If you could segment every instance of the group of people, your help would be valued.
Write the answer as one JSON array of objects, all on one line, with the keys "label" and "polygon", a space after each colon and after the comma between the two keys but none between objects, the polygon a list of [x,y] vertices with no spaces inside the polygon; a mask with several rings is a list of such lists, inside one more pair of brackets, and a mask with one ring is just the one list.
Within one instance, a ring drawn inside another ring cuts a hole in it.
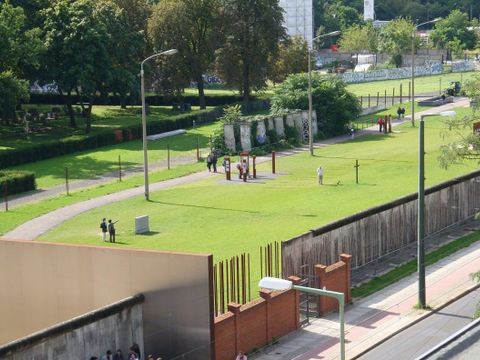
[{"label": "group of people", "polygon": [[102,239],[105,243],[107,240],[106,241],[107,231],[109,235],[109,240],[111,243],[115,243],[115,232],[116,232],[114,224],[118,222],[118,220],[113,222],[110,218],[107,225],[106,218],[103,218],[101,223],[100,226],[102,233]]},{"label": "group of people", "polygon": [[405,117],[405,108],[403,107],[398,107],[397,112],[398,117],[399,121],[400,119]]},{"label": "group of people", "polygon": [[249,175],[249,165],[246,158],[242,160],[239,160],[239,161],[236,166],[238,173],[239,179],[243,179],[245,182]]},{"label": "group of people", "polygon": [[[105,354],[99,358],[96,356],[92,356],[91,355],[90,360],[140,360],[141,358],[140,349],[138,345],[137,344],[133,344],[129,349],[127,357],[124,357],[122,352],[119,348],[114,354],[110,351],[112,350],[107,350]],[[154,355],[148,355],[146,360],[155,360]],[[156,360],[162,360],[163,359],[159,356]]]},{"label": "group of people", "polygon": [[385,115],[385,117],[382,116],[378,118],[377,125],[378,123],[379,128],[379,132],[384,132],[385,134],[388,132],[392,132],[392,125],[391,120],[392,122],[392,116],[390,115]]}]

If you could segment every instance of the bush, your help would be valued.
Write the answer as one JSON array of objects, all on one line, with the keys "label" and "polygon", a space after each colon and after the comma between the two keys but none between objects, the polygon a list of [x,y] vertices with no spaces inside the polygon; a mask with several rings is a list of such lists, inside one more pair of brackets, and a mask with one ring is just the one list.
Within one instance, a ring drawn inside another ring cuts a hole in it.
[{"label": "bush", "polygon": [[[343,134],[345,126],[351,120],[357,118],[361,110],[360,105],[356,97],[346,89],[345,83],[336,77],[326,76],[321,76],[318,74],[313,74],[312,79],[312,93],[313,107],[316,111],[318,115],[318,130],[328,137]],[[290,76],[283,83],[278,86],[272,99],[272,110],[274,113],[281,112],[281,109],[297,109],[308,110],[308,74],[295,74]]]},{"label": "bush", "polygon": [[[54,142],[18,149],[0,152],[0,168],[4,168],[51,158],[71,153],[88,150],[110,145],[114,145],[117,141],[115,135],[115,130],[111,131],[106,131],[92,135],[86,135],[79,137],[64,139]],[[190,114],[171,120],[151,121],[147,124],[148,132],[156,134],[179,129],[191,127],[194,119],[197,125],[205,124],[213,122],[222,115],[223,110],[220,108],[216,108],[211,111],[198,114]],[[121,129],[124,141],[128,141],[132,139],[140,139],[142,136],[142,123],[136,125]]]},{"label": "bush", "polygon": [[35,176],[33,172],[23,171],[8,171],[2,170],[0,173],[0,188],[3,194],[5,191],[5,184],[9,195],[16,194],[28,191],[35,190],[36,188]]}]

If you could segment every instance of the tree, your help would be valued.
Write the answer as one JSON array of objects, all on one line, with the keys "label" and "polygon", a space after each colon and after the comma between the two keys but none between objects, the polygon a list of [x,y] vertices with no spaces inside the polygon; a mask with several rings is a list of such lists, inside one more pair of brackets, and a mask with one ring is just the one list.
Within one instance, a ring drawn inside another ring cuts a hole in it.
[{"label": "tree", "polygon": [[398,18],[389,22],[382,30],[380,34],[380,40],[379,47],[380,51],[383,51],[392,56],[391,63],[398,67],[400,67],[402,63],[402,54],[411,51],[412,43],[412,36],[414,29],[414,25],[410,20],[403,18]]},{"label": "tree", "polygon": [[106,92],[115,80],[128,75],[128,69],[125,65],[129,57],[137,51],[134,33],[124,30],[128,25],[123,11],[112,1],[104,0],[100,1],[90,0],[55,0],[51,6],[44,11],[45,20],[43,29],[45,42],[47,49],[45,64],[45,72],[48,77],[56,81],[60,93],[65,99],[70,118],[70,126],[76,127],[75,116],[72,105],[71,96],[75,91],[82,99],[81,105],[85,121],[85,131],[89,134],[91,126],[91,110],[94,98],[98,91]]},{"label": "tree", "polygon": [[[322,0],[317,0],[314,5],[315,9],[314,13],[315,15],[315,27],[317,34],[330,32],[340,30],[344,30],[354,25],[363,23],[363,1],[358,9],[354,7],[359,5],[352,2],[337,0],[332,1]],[[328,43],[332,39],[324,39]]]},{"label": "tree", "polygon": [[437,48],[444,48],[457,53],[465,49],[473,49],[477,41],[475,32],[472,28],[472,24],[468,19],[467,14],[463,13],[459,10],[453,10],[447,18],[441,20],[435,24],[435,27],[430,36],[433,43]]},{"label": "tree", "polygon": [[279,50],[277,55],[270,58],[271,64],[271,68],[269,78],[273,83],[281,83],[286,79],[288,75],[308,71],[308,45],[306,41],[302,36],[295,35],[287,39],[279,44]]},{"label": "tree", "polygon": [[152,15],[148,24],[148,33],[154,47],[157,51],[175,48],[179,51],[174,62],[175,66],[189,78],[197,83],[200,107],[205,110],[206,106],[203,76],[214,60],[214,54],[219,42],[220,9],[221,5],[220,0],[164,0],[154,6]]},{"label": "tree", "polygon": [[[356,97],[347,90],[344,82],[335,77],[327,77],[314,73],[312,77],[312,95],[313,107],[317,113],[319,131],[325,136],[334,136],[344,133],[346,124],[357,117],[360,112],[360,105]],[[272,111],[275,112],[284,109],[300,109],[304,110],[308,109],[308,74],[301,74],[290,75],[285,81],[276,88],[275,93],[272,98]]]},{"label": "tree", "polygon": [[464,90],[466,94],[473,102],[472,114],[461,118],[455,118],[447,119],[446,122],[449,130],[446,134],[455,137],[454,141],[440,147],[440,154],[438,160],[441,167],[446,169],[450,164],[459,163],[465,160],[476,160],[480,162],[480,135],[472,131],[474,124],[480,120],[478,110],[480,107],[480,74],[475,74],[473,78],[466,82],[464,86]]},{"label": "tree", "polygon": [[226,41],[223,47],[217,51],[216,68],[218,74],[227,84],[239,89],[243,96],[245,103],[249,100],[252,89],[260,89],[265,87],[268,74],[268,59],[277,55],[279,41],[285,38],[285,30],[282,25],[283,21],[283,11],[279,5],[278,0],[225,0],[225,31]]},{"label": "tree", "polygon": [[42,45],[38,38],[38,29],[28,29],[26,26],[26,20],[24,12],[22,8],[12,6],[7,2],[0,5],[0,118],[4,119],[8,125],[10,119],[14,119],[14,113],[17,106],[20,102],[28,100],[28,82],[20,79],[24,76],[26,68],[32,68],[38,66],[38,57],[42,50]]}]

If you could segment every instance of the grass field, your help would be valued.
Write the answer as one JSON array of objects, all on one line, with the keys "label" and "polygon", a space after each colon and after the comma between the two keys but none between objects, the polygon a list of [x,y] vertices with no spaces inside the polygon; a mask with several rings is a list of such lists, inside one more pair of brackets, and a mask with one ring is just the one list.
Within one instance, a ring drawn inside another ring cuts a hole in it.
[{"label": "grass field", "polygon": [[[258,246],[276,240],[284,240],[337,219],[416,191],[417,182],[417,127],[412,128],[410,124],[404,124],[389,135],[371,135],[318,150],[313,158],[305,153],[276,160],[278,176],[268,177],[270,164],[260,165],[258,172],[264,177],[252,183],[227,182],[220,176],[212,176],[210,179],[154,193],[148,203],[141,197],[95,209],[76,217],[41,237],[45,241],[103,245],[100,241],[98,223],[102,217],[118,219],[118,243],[113,246],[214,253],[215,262],[242,252],[258,254]],[[441,117],[429,118],[426,124],[426,185],[430,186],[477,168],[475,163],[451,166],[448,170],[439,169],[437,162],[439,144],[447,140]],[[133,222],[134,216],[149,214],[152,233],[147,236],[134,235]],[[316,185],[315,170],[320,163],[325,167],[325,186]],[[360,162],[360,184],[355,184],[354,162],[358,158]],[[253,256],[253,268],[258,269],[257,258]],[[471,110],[461,109],[458,116]]]},{"label": "grass field", "polygon": [[[4,150],[15,149],[43,143],[53,142],[58,140],[85,136],[85,128],[84,121],[81,116],[77,116],[77,129],[72,129],[68,124],[68,120],[67,116],[62,116],[57,120],[51,121],[46,125],[52,129],[44,133],[34,133],[27,136],[23,129],[23,125],[18,125],[14,127],[0,126],[0,151]],[[92,110],[92,125],[91,134],[95,134],[109,129],[113,130],[141,123],[141,108],[137,106],[126,109],[120,109],[120,107],[102,106],[94,106]],[[151,106],[151,112],[148,117],[148,121],[161,120],[174,120],[187,114],[192,114],[204,112],[209,110],[201,110],[197,107],[193,107],[192,113],[181,113],[172,111],[170,107],[155,107]],[[41,111],[42,107],[34,105],[26,105],[26,109],[34,107]],[[43,106],[44,111],[50,111],[50,107]]]},{"label": "grass field", "polygon": [[[395,96],[400,96],[400,85],[401,83],[403,88],[402,92],[404,97],[408,97],[408,91],[410,79],[399,79],[395,80],[377,81],[364,83],[352,84],[347,85],[347,89],[358,96],[368,96],[369,94],[373,97],[379,92],[382,97],[386,89],[387,95],[391,97],[394,87],[395,89]],[[472,77],[477,72],[467,72],[463,73],[448,73],[440,75],[417,77],[415,79],[415,94],[418,95],[424,93],[436,92],[440,94],[440,90],[443,90],[449,87],[451,81],[460,81],[464,82]]]},{"label": "grass field", "polygon": [[[122,169],[128,169],[143,164],[143,149],[141,140],[135,140],[83,152],[66,155],[33,163],[26,164],[11,168],[31,171],[35,172],[38,189],[44,189],[64,183],[65,167],[69,168],[69,177],[71,181],[90,178],[110,172],[118,170],[118,156],[121,155]],[[196,157],[197,139],[200,149],[208,147],[210,135],[217,124],[210,124],[193,129],[189,129],[186,134],[161,139],[154,141],[149,141],[149,162],[152,163],[167,159],[167,147],[170,146],[170,157]],[[207,150],[203,149],[204,156]]]}]

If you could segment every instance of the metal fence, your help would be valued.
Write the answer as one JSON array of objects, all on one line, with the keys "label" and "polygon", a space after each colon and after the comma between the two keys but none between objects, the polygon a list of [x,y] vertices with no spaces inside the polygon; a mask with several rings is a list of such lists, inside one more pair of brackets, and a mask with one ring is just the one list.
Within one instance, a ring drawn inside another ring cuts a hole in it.
[{"label": "metal fence", "polygon": [[[352,268],[358,268],[417,241],[417,193],[396,200],[340,220],[286,241],[282,242],[282,266],[283,274],[296,274],[301,273],[302,266],[307,265],[312,268],[317,264],[332,264],[337,261],[339,254],[347,253],[352,255]],[[425,208],[425,236],[431,235],[445,228],[472,217],[480,209],[480,170],[449,181],[430,188],[426,191]]]}]

